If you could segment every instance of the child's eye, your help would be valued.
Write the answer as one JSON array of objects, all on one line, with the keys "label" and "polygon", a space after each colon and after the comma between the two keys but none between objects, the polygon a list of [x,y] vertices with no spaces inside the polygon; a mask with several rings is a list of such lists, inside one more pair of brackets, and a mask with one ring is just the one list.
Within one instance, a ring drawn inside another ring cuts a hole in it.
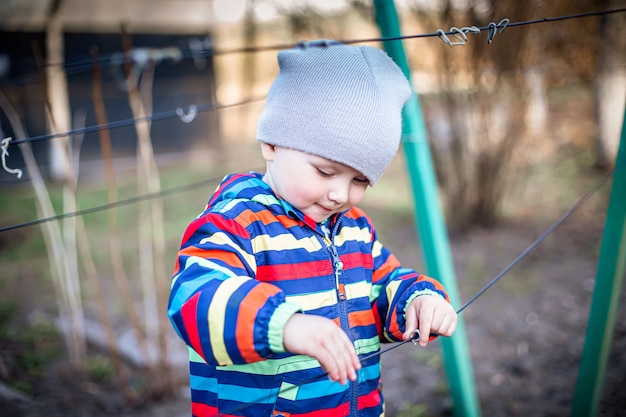
[{"label": "child's eye", "polygon": [[317,168],[317,171],[320,176],[325,177],[329,177],[333,175],[333,173],[325,170],[323,169]]},{"label": "child's eye", "polygon": [[369,184],[369,180],[367,178],[363,177],[356,177],[352,180],[356,183],[359,184]]}]

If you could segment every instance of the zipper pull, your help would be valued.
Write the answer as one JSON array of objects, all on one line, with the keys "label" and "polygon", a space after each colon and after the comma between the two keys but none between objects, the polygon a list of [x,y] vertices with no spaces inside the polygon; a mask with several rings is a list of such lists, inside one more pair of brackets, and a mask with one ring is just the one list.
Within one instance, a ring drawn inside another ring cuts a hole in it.
[{"label": "zipper pull", "polygon": [[345,292],[345,288],[343,282],[339,282],[339,277],[342,271],[343,263],[340,261],[335,264],[336,266],[335,274],[336,278],[338,292],[339,300],[343,300],[342,301],[347,299]]},{"label": "zipper pull", "polygon": [[340,277],[343,270],[343,263],[340,258],[334,244],[331,244],[330,249],[333,260],[333,264],[334,268],[336,284],[338,295],[339,300],[346,300],[347,298],[345,293],[345,289],[344,284],[340,281]]}]

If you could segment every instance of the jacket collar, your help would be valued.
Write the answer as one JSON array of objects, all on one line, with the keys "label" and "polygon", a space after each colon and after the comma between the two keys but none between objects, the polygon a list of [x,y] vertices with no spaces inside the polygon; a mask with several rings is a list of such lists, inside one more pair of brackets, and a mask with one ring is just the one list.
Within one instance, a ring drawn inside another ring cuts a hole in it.
[{"label": "jacket collar", "polygon": [[[215,193],[209,202],[209,207],[229,200],[249,200],[264,205],[269,210],[278,215],[286,215],[297,220],[301,223],[311,228],[321,235],[325,235],[321,226],[285,200],[277,197],[269,185],[263,181],[263,175],[257,172],[248,172],[250,173],[234,174],[226,176],[218,187]],[[339,213],[331,216],[328,226],[332,231],[344,213]]]}]

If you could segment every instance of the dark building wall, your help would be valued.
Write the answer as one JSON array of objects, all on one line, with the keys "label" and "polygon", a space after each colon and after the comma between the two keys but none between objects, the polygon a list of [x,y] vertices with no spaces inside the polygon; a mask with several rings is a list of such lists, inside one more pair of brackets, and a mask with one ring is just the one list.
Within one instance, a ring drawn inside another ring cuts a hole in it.
[{"label": "dark building wall", "polygon": [[[94,126],[98,124],[95,117],[93,97],[93,57],[91,51],[97,48],[102,77],[107,116],[110,123],[129,122],[133,117],[123,85],[124,66],[114,60],[123,51],[121,36],[117,34],[71,34],[65,35],[65,65],[72,114],[84,113],[86,126]],[[215,102],[215,76],[213,62],[209,52],[197,51],[191,55],[190,42],[208,47],[208,38],[203,36],[143,35],[133,34],[132,38],[133,48],[177,48],[183,57],[178,61],[165,60],[154,67],[152,112],[157,116],[170,114],[179,107],[187,110],[191,104],[205,106]],[[0,88],[9,99],[20,116],[29,137],[46,135],[44,89],[34,56],[34,47],[45,53],[45,38],[43,34],[0,32],[0,61],[8,64],[0,67]],[[185,123],[175,116],[153,121],[151,132],[155,153],[185,151],[199,142],[205,142],[206,146],[219,144],[219,120],[216,112],[206,111],[199,113],[191,123]],[[126,156],[135,154],[137,142],[134,125],[110,129],[114,156]],[[92,160],[100,158],[99,132],[92,132],[84,135],[81,147],[81,160]],[[48,140],[31,143],[42,168],[48,165],[47,156]],[[21,168],[23,164],[17,146],[11,146],[8,166]],[[14,136],[4,114],[2,115],[2,136]],[[4,182],[10,179],[3,172],[0,177]]]}]

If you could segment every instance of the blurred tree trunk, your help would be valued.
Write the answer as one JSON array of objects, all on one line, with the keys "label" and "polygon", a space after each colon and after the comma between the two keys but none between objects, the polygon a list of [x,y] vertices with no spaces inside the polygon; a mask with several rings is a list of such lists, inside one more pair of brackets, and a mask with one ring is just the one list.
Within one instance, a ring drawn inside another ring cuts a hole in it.
[{"label": "blurred tree trunk", "polygon": [[[524,47],[526,40],[524,31],[512,31],[502,35],[498,34],[491,44],[487,44],[487,33],[475,34],[467,33],[467,40],[463,46],[450,47],[442,42],[433,48],[437,60],[439,92],[436,102],[439,131],[444,133],[432,137],[433,153],[448,223],[451,229],[462,231],[474,225],[493,226],[499,219],[503,195],[509,186],[511,178],[511,159],[517,145],[525,133],[523,119],[526,112],[526,97],[517,84],[524,74],[520,71],[526,58]],[[489,22],[499,23],[506,16],[515,16],[517,20],[523,20],[528,16],[529,8],[523,2],[509,1],[490,1],[487,7],[478,6],[471,2],[466,9],[456,9],[454,1],[446,0],[438,10],[426,12],[414,4],[413,9],[421,22],[431,29],[442,28],[446,33],[455,22],[469,22],[477,25]],[[459,40],[450,36],[451,41]]]},{"label": "blurred tree trunk", "polygon": [[[596,140],[596,165],[600,168],[609,168],[614,165],[623,121],[624,108],[626,97],[626,32],[624,28],[626,24],[626,13],[615,13],[602,17],[599,29],[599,42],[597,62],[598,70],[595,82],[596,117],[598,129]],[[624,5],[624,0],[601,0],[602,9],[615,9]]]},{"label": "blurred tree trunk", "polygon": [[[169,397],[174,391],[171,369],[167,360],[169,356],[169,348],[167,335],[168,327],[165,316],[159,313],[167,310],[167,298],[165,254],[164,214],[163,203],[160,199],[140,202],[138,219],[139,273],[144,311],[145,339],[138,341],[145,355],[149,380],[146,391],[154,398]],[[149,61],[142,65],[131,60],[132,38],[123,24],[122,26],[122,45],[126,59],[124,63],[126,79],[128,84],[128,98],[135,123],[135,130],[137,137],[137,177],[138,195],[155,194],[161,192],[161,183],[151,138],[151,121],[153,97],[152,87],[154,72],[154,61]],[[158,347],[156,357],[151,356],[147,344]],[[134,65],[138,66],[138,71],[133,70]]]},{"label": "blurred tree trunk", "polygon": [[[70,109],[66,78],[64,70],[64,36],[60,12],[62,0],[56,0],[52,2],[46,29],[47,62],[46,71],[48,92],[47,97],[50,104],[48,120],[50,130],[54,133],[66,132],[70,130]],[[66,178],[66,174],[71,157],[67,154],[69,148],[66,137],[59,137],[49,141],[49,153],[50,175],[56,181],[63,182]]]},{"label": "blurred tree trunk", "polygon": [[[70,129],[71,118],[66,75],[64,65],[64,41],[62,19],[60,11],[62,0],[54,0],[51,5],[46,26],[46,46],[47,56],[44,83],[46,102],[48,127],[51,134],[62,134],[50,141],[50,162],[52,179],[63,182],[63,212],[73,212],[77,211],[76,190],[76,174],[72,162],[72,148],[70,144],[70,138],[66,134]],[[86,344],[84,330],[84,316],[78,266],[77,241],[77,220],[70,217],[63,220],[63,238],[65,250],[62,261],[65,266],[65,273],[62,278],[69,309],[69,332],[72,339],[68,346],[69,357],[78,370],[83,367],[86,350]]]},{"label": "blurred tree trunk", "polygon": [[[242,85],[246,95],[244,99],[250,99],[252,98],[256,80],[255,76],[257,72],[257,54],[253,53],[244,54],[242,66]],[[244,46],[247,48],[253,48],[257,39],[258,34],[256,21],[254,16],[255,0],[246,0],[246,9],[244,21]],[[239,126],[240,131],[239,136],[244,137],[249,130],[249,126],[254,124],[253,118],[254,114],[250,106],[242,106],[239,110],[242,114],[241,118],[242,122]]]}]

